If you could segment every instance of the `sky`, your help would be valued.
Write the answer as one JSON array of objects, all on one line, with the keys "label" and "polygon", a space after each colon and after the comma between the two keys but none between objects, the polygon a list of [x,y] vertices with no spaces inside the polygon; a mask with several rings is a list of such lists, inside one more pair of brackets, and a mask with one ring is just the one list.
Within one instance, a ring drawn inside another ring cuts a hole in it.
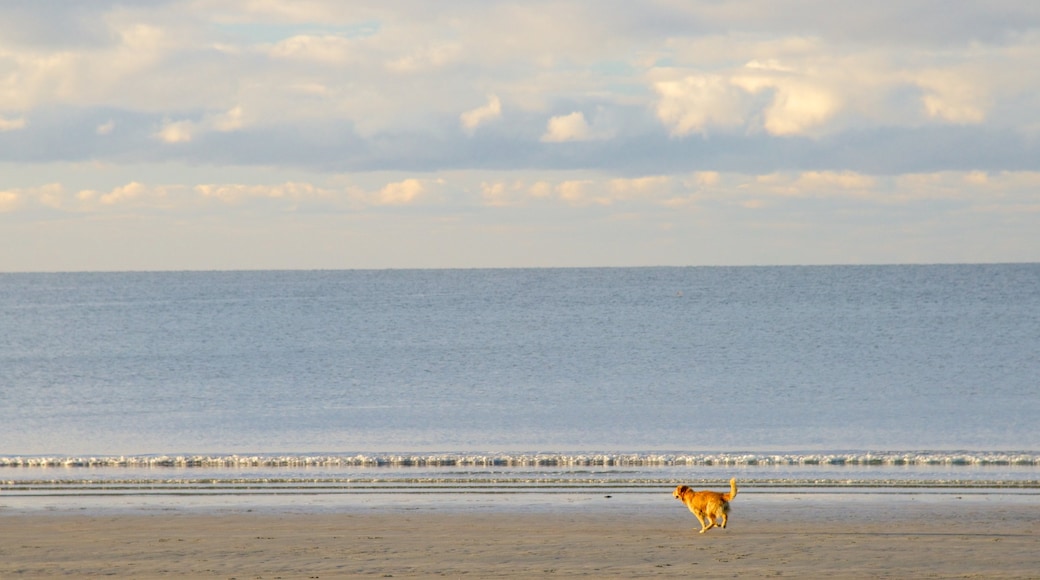
[{"label": "sky", "polygon": [[424,0],[7,0],[0,5],[0,272],[51,271],[648,266],[1040,262],[1040,2],[1029,0],[942,1],[938,0],[725,0]]}]

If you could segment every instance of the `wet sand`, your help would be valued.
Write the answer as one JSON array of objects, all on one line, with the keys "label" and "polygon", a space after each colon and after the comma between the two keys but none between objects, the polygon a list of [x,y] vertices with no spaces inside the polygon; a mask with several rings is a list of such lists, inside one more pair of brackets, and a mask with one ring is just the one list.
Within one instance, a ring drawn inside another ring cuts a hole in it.
[{"label": "wet sand", "polygon": [[905,496],[857,498],[800,496],[764,498],[746,494],[735,500],[729,528],[698,535],[693,516],[670,497],[648,505],[627,503],[621,498],[530,510],[438,506],[434,497],[427,506],[397,508],[385,506],[319,510],[273,509],[24,511],[0,509],[0,578],[98,577],[155,578],[218,578],[477,577],[648,577],[1011,578],[1040,578],[1040,499],[1036,496]]}]

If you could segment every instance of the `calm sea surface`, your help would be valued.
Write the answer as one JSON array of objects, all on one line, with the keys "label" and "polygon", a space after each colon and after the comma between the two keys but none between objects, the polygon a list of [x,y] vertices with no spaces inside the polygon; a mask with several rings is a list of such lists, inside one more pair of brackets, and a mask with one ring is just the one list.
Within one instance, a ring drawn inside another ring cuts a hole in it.
[{"label": "calm sea surface", "polygon": [[495,477],[521,486],[620,481],[636,487],[678,477],[723,478],[735,469],[764,486],[844,481],[1013,482],[1036,488],[1040,462],[1040,264],[986,265],[779,267],[0,274],[0,483],[61,480],[178,481],[280,480],[297,489],[299,482],[377,481],[397,485],[449,485]]}]

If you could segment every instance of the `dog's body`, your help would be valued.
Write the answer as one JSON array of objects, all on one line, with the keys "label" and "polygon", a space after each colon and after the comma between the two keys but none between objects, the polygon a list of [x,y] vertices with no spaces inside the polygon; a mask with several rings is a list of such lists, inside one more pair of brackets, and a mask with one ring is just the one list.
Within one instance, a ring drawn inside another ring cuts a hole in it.
[{"label": "dog's body", "polygon": [[734,477],[730,481],[730,493],[720,493],[712,491],[696,491],[685,485],[680,485],[675,488],[672,496],[683,502],[694,515],[701,524],[700,534],[716,526],[725,528],[728,522],[729,502],[736,496],[738,491]]}]

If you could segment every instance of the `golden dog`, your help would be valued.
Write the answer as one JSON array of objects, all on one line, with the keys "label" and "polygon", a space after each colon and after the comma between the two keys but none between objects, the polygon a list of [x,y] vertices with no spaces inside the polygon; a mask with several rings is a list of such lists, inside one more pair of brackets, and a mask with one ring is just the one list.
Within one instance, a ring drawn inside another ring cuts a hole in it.
[{"label": "golden dog", "polygon": [[728,520],[729,502],[737,495],[738,491],[734,477],[730,481],[730,493],[720,493],[712,491],[696,491],[685,485],[680,485],[675,488],[672,496],[683,502],[694,515],[701,524],[700,534],[716,526],[725,528]]}]

